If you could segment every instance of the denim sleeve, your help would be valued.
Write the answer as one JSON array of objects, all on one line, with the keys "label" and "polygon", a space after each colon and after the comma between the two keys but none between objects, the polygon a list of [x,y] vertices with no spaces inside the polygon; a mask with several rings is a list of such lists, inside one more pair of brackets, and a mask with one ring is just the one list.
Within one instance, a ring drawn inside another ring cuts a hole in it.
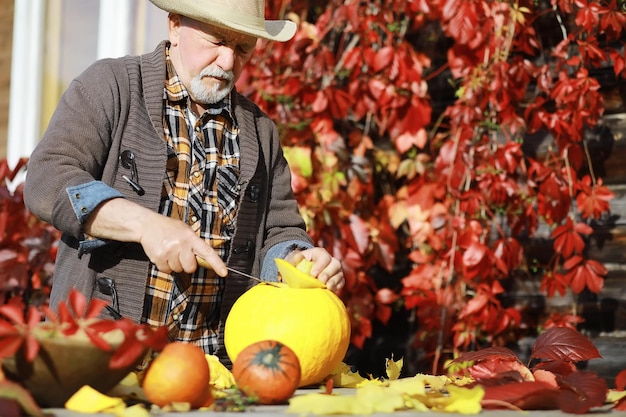
[{"label": "denim sleeve", "polygon": [[282,242],[271,247],[268,251],[264,259],[260,278],[266,281],[272,281],[276,282],[278,278],[278,270],[274,259],[279,258],[284,259],[291,251],[298,249],[303,250],[312,248],[313,246],[308,242],[297,240],[289,240],[291,241]]},{"label": "denim sleeve", "polygon": [[[83,224],[96,207],[97,207],[103,202],[114,198],[123,197],[121,193],[115,189],[100,181],[94,181],[83,184],[67,188],[66,191],[71,202],[72,207],[80,223]],[[86,238],[80,241],[78,251],[80,256],[106,244],[107,241],[86,236]]]}]

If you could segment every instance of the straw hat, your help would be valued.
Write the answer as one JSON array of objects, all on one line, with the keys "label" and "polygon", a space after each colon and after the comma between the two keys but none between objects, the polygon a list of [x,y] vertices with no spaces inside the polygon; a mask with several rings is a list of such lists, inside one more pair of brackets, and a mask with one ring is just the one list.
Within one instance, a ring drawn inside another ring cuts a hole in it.
[{"label": "straw hat", "polygon": [[168,12],[185,16],[195,20],[249,35],[266,39],[280,41],[289,41],[294,35],[297,27],[294,22],[287,20],[265,20],[264,16],[265,10],[264,0],[149,0],[156,6]]}]

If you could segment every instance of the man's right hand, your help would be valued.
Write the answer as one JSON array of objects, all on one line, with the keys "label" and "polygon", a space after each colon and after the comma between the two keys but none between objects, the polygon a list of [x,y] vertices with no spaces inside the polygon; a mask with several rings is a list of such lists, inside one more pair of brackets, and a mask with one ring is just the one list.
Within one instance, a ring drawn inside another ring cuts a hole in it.
[{"label": "man's right hand", "polygon": [[193,273],[198,267],[196,256],[203,258],[215,271],[218,275],[223,277],[227,275],[226,266],[217,253],[186,224],[182,221],[161,215],[130,201],[120,198],[116,198],[105,202],[92,212],[84,228],[89,235],[96,237],[121,241],[140,243],[149,259],[163,273],[182,272]]}]

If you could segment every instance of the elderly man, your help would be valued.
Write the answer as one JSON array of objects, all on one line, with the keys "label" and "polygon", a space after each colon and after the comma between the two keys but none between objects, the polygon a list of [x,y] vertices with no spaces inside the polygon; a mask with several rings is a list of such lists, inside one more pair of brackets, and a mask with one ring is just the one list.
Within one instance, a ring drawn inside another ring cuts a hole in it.
[{"label": "elderly man", "polygon": [[[290,186],[290,172],[281,150],[276,126],[257,106],[236,92],[234,85],[254,50],[258,37],[282,42],[292,38],[297,26],[291,21],[265,21],[263,0],[150,0],[168,13],[168,40],[161,43],[153,52],[140,56],[100,60],[75,79],[63,95],[43,137],[31,157],[26,178],[25,199],[31,211],[63,232],[52,286],[51,305],[55,308],[73,286],[90,298],[96,297],[111,301],[108,311],[114,316],[168,327],[170,339],[193,343],[223,358],[223,322],[234,300],[254,282],[227,271],[225,266],[269,280],[276,279],[275,258],[285,258],[295,263],[303,257],[313,262],[311,273],[331,289],[338,290],[345,284],[340,262],[323,249],[314,247],[307,234]],[[203,259],[208,267],[198,267],[197,258]]]}]

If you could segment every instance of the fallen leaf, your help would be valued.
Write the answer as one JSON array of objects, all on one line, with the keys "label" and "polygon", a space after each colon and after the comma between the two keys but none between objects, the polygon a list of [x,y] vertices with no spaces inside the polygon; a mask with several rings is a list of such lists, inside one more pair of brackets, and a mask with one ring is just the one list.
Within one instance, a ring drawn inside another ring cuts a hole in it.
[{"label": "fallen leaf", "polygon": [[309,414],[323,415],[330,414],[354,414],[358,415],[369,414],[370,410],[364,405],[359,402],[355,396],[335,395],[330,395],[316,393],[310,394],[299,395],[291,398],[286,413],[292,413],[304,415]]},{"label": "fallen leaf", "polygon": [[352,372],[349,366],[342,362],[335,370],[331,372],[331,376],[333,383],[333,387],[342,388],[354,388],[360,383],[367,380],[356,372]]},{"label": "fallen leaf", "polygon": [[426,385],[423,378],[415,377],[408,378],[403,378],[395,380],[389,382],[389,388],[394,390],[400,392],[404,393],[410,396],[422,395],[426,395]]},{"label": "fallen leaf", "polygon": [[65,408],[72,411],[83,413],[109,413],[116,414],[126,408],[124,401],[120,398],[116,397],[111,397],[101,393],[88,385],[84,385],[75,393],[69,398],[65,404]]},{"label": "fallen leaf", "polygon": [[235,387],[236,385],[234,378],[230,370],[221,363],[216,355],[204,354],[210,369],[210,385],[219,390],[227,389]]},{"label": "fallen leaf", "polygon": [[147,399],[140,384],[138,376],[135,372],[131,372],[121,381],[114,387],[105,394],[111,397],[119,397],[123,399],[134,400],[147,401]]},{"label": "fallen leaf", "polygon": [[620,391],[612,389],[613,390],[609,390],[608,394],[606,399],[607,403],[615,403],[625,398],[626,398],[626,391]]},{"label": "fallen leaf", "polygon": [[150,417],[151,415],[149,411],[141,404],[135,404],[135,405],[128,407],[121,411],[116,414],[116,417]]},{"label": "fallen leaf", "polygon": [[476,414],[480,413],[482,409],[481,402],[484,396],[484,389],[479,386],[472,388],[462,388],[451,385],[447,388],[450,395],[450,402],[443,408],[447,412],[465,414]]},{"label": "fallen leaf", "polygon": [[380,385],[369,384],[359,389],[357,389],[355,394],[356,400],[369,409],[371,413],[379,412],[382,413],[391,413],[405,408],[405,403],[402,392],[391,390],[387,387]]},{"label": "fallen leaf", "polygon": [[478,414],[482,409],[481,403],[484,396],[484,389],[480,386],[476,386],[471,388],[458,387],[450,384],[447,388],[448,393],[431,393],[420,398],[432,411],[439,412],[445,412],[465,414]]},{"label": "fallen leaf", "polygon": [[393,361],[393,354],[391,358],[386,360],[386,373],[389,380],[395,380],[399,378],[403,365],[403,357],[397,361]]}]

